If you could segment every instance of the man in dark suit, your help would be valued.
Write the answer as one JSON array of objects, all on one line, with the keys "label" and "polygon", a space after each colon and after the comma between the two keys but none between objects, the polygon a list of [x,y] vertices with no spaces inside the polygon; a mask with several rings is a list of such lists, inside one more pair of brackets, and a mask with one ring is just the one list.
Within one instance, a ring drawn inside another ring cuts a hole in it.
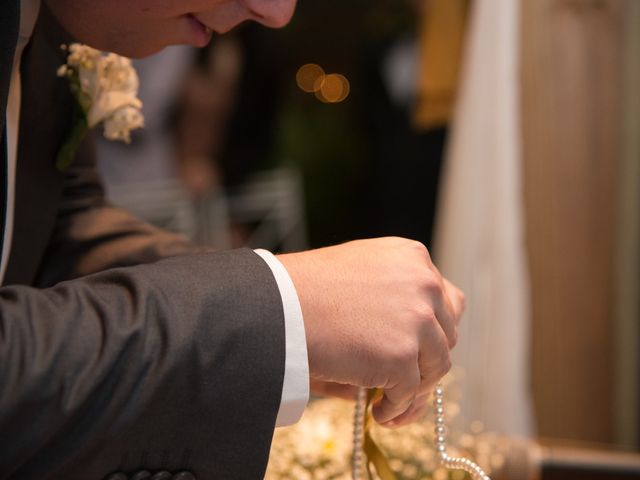
[{"label": "man in dark suit", "polygon": [[171,43],[206,44],[213,30],[222,32],[249,18],[274,27],[284,25],[292,14],[295,0],[48,0],[4,0],[0,22],[0,120],[0,201],[2,254],[0,300],[0,479],[122,480],[127,479],[256,479],[263,475],[274,425],[295,422],[307,402],[309,377],[319,392],[345,393],[352,386],[384,388],[385,396],[375,407],[376,420],[387,425],[401,425],[423,414],[429,391],[450,366],[449,350],[454,344],[463,301],[461,293],[439,275],[422,244],[398,238],[359,241],[318,250],[280,256],[248,250],[212,252],[192,247],[182,238],[153,228],[105,203],[89,141],[83,144],[70,168],[58,171],[54,160],[72,125],[74,102],[65,80],[56,77],[56,69],[66,60],[58,45],[74,38],[98,48],[136,56],[149,54]]}]

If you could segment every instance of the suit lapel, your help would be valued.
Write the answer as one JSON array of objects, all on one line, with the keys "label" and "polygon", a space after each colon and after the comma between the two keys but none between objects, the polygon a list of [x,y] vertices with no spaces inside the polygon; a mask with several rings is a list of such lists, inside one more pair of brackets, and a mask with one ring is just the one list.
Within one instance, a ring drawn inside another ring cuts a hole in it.
[{"label": "suit lapel", "polygon": [[[0,17],[0,112],[7,112],[6,111],[7,99],[11,75],[14,54],[19,31],[19,0],[4,0],[5,4],[2,8],[2,14]],[[4,132],[6,113],[0,116],[0,132]],[[6,160],[6,152],[3,152],[4,157]]]},{"label": "suit lapel", "polygon": [[0,137],[0,256],[2,251],[6,216],[7,198],[7,154],[6,121],[6,109],[14,56],[19,30],[20,15],[19,10],[19,0],[6,0],[6,4],[2,10],[2,15],[0,19]]},{"label": "suit lapel", "polygon": [[59,46],[70,41],[44,4],[32,38],[23,56],[21,73],[23,90],[17,169],[13,244],[5,279],[6,284],[32,284],[55,224],[65,176],[55,168],[55,158],[71,126],[74,102],[66,80],[57,77],[57,69],[66,59]]}]

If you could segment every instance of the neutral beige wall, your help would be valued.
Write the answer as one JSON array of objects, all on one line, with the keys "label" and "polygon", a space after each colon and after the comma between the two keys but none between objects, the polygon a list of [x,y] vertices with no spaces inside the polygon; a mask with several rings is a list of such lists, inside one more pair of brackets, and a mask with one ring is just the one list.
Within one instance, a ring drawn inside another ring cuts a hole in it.
[{"label": "neutral beige wall", "polygon": [[620,120],[619,108],[622,25],[624,0],[523,0],[523,121],[527,232],[533,301],[532,350],[532,377],[538,432],[541,436],[603,442],[614,441],[614,344],[616,327],[613,314],[614,294],[614,261],[617,166]]}]

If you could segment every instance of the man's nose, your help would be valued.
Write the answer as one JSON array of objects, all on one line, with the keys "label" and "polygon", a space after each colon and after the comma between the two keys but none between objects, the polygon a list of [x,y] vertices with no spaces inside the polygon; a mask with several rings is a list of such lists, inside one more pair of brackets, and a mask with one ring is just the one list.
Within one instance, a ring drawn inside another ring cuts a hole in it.
[{"label": "man's nose", "polygon": [[296,0],[244,0],[247,9],[256,17],[255,19],[266,26],[273,28],[281,28],[288,24],[292,17],[295,10]]}]

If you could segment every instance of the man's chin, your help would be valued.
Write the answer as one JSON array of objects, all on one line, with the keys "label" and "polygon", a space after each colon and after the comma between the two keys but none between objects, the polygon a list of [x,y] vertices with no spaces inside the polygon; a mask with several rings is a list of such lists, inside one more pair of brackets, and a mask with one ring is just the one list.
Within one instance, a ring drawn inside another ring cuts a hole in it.
[{"label": "man's chin", "polygon": [[87,45],[102,51],[110,52],[133,59],[139,59],[151,56],[163,50],[171,44],[153,43],[150,42],[142,44],[138,42],[132,41],[127,43],[119,42],[97,42],[95,45],[90,42],[86,42]]},{"label": "man's chin", "polygon": [[127,57],[134,59],[140,59],[145,58],[160,52],[170,45],[163,45],[159,46],[148,46],[144,48],[134,47],[128,47],[116,50],[110,50],[114,53]]},{"label": "man's chin", "polygon": [[168,39],[164,43],[160,42],[150,42],[143,44],[133,42],[123,45],[118,45],[116,49],[106,49],[131,58],[144,58],[159,52],[167,47],[175,45],[189,45],[195,47],[204,47],[209,44],[213,35],[213,31],[194,17],[187,15],[180,19],[176,33],[177,33],[172,39]]}]

